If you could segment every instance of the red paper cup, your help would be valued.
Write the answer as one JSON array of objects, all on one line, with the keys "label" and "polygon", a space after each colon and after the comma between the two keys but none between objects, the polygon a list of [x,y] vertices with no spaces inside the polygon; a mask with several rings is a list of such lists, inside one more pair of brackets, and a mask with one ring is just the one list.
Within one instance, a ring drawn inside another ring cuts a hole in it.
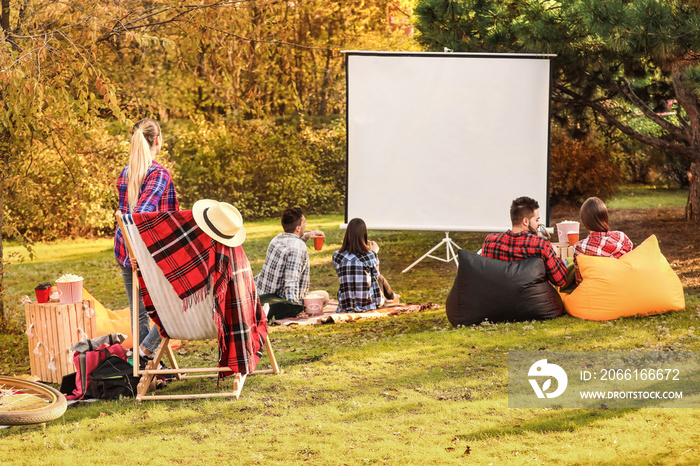
[{"label": "red paper cup", "polygon": [[314,238],[314,244],[315,250],[319,250],[319,252],[322,248],[325,236],[317,236],[315,237]]},{"label": "red paper cup", "polygon": [[38,303],[46,303],[49,301],[51,292],[51,288],[45,288],[47,289],[39,290],[35,290],[36,297]]},{"label": "red paper cup", "polygon": [[567,234],[569,245],[572,246],[578,242],[579,240],[579,233],[577,232],[570,232]]}]

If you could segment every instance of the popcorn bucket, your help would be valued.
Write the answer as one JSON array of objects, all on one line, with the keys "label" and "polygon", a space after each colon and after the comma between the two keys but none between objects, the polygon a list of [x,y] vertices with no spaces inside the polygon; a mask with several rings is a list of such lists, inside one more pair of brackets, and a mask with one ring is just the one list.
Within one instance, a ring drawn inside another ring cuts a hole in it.
[{"label": "popcorn bucket", "polygon": [[323,314],[323,306],[324,298],[321,296],[310,295],[312,296],[305,297],[303,301],[306,308],[306,313],[310,315],[318,315]]},{"label": "popcorn bucket", "polygon": [[564,222],[558,223],[556,225],[558,233],[558,238],[560,243],[568,243],[568,233],[579,233],[579,222],[571,221]]},{"label": "popcorn bucket", "polygon": [[57,281],[56,284],[57,286],[61,304],[70,304],[83,301],[82,293],[83,285],[83,279],[74,281],[64,282]]}]

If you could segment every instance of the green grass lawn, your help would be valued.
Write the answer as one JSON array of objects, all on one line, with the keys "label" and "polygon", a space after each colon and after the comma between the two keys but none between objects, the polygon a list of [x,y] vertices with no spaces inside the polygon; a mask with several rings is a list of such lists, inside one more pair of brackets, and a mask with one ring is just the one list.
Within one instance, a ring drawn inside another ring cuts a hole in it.
[{"label": "green grass lawn", "polygon": [[[698,293],[688,293],[686,311],[650,317],[622,319],[605,323],[584,321],[568,316],[550,321],[484,325],[454,329],[441,309],[371,321],[300,328],[270,327],[270,336],[282,374],[249,376],[239,400],[219,399],[147,402],[137,405],[133,400],[99,401],[70,408],[62,418],[44,425],[0,429],[0,463],[5,464],[57,464],[134,462],[138,464],[476,464],[700,464],[700,422],[695,409],[508,409],[508,351],[700,350]],[[86,287],[109,308],[127,305],[120,274],[112,255],[111,239],[64,241],[37,246],[37,260],[18,262],[19,246],[5,248],[15,259],[8,269],[8,299],[18,300],[40,281],[53,281],[64,272],[84,275]],[[405,274],[400,272],[444,237],[444,232],[373,232],[369,235],[381,245],[382,270],[405,302],[431,302],[443,305],[455,275],[455,266],[427,259]],[[334,296],[338,282],[329,260],[342,239],[341,216],[310,216],[309,228],[322,228],[328,235],[322,251],[310,250],[313,288],[325,288]],[[29,373],[27,339],[22,333],[0,335],[0,374]],[[256,272],[260,270],[268,242],[279,230],[277,220],[248,223],[245,249]],[[182,363],[217,360],[214,342],[185,342],[179,353]],[[681,202],[683,191],[646,196],[642,188],[631,188],[614,202],[626,203],[630,197],[646,199],[633,208],[656,207],[656,202]],[[172,383],[162,394],[215,389],[213,380]],[[459,246],[476,252],[485,235],[464,233],[451,235]],[[21,327],[23,310],[15,302],[11,316]]]},{"label": "green grass lawn", "polygon": [[606,201],[606,205],[612,209],[633,209],[663,207],[685,207],[688,194],[688,189],[679,189],[659,188],[654,186],[634,185],[620,187],[615,195],[610,200]]}]

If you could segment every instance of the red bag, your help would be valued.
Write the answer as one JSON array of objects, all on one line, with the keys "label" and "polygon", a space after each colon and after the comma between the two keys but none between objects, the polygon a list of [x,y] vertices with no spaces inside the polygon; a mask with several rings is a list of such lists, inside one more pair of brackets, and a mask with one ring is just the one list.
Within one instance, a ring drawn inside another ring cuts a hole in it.
[{"label": "red bag", "polygon": [[120,343],[123,339],[123,334],[110,334],[110,335],[90,340],[84,340],[71,347],[75,352],[73,359],[76,370],[76,387],[71,395],[65,396],[69,400],[79,400],[84,399],[89,392],[90,380],[90,375],[95,368],[103,361],[113,354],[127,361],[126,352]]}]

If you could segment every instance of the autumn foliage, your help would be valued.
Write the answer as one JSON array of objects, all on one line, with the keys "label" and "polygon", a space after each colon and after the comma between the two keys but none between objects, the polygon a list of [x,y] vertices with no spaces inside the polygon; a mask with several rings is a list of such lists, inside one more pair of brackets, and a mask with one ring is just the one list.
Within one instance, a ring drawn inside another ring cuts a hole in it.
[{"label": "autumn foliage", "polygon": [[552,203],[581,202],[590,196],[596,196],[604,199],[612,195],[621,181],[621,172],[619,164],[615,159],[613,154],[601,143],[595,140],[593,135],[577,139],[573,138],[560,129],[554,128],[550,144],[550,171],[549,178],[550,198]]}]

